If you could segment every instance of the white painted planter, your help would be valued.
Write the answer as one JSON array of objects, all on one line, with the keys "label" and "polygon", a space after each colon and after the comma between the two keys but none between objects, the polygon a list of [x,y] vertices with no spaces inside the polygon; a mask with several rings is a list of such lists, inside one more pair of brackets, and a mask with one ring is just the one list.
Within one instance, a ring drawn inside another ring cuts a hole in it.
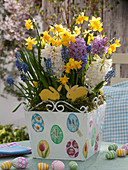
[{"label": "white painted planter", "polygon": [[29,132],[30,140],[32,149],[32,153],[34,158],[40,158],[42,157],[46,159],[51,159],[74,160],[79,160],[83,161],[86,160],[97,152],[99,151],[101,140],[102,129],[105,111],[106,103],[103,103],[105,104],[99,106],[98,109],[88,113],[58,112],[43,112],[35,111],[25,112],[25,115]]}]

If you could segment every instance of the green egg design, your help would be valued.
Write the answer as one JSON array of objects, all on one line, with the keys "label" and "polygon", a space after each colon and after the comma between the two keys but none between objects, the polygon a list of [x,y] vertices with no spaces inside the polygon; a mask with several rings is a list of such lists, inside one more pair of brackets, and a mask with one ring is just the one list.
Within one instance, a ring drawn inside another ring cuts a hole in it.
[{"label": "green egg design", "polygon": [[63,133],[61,128],[57,125],[53,125],[50,132],[51,140],[56,144],[60,144],[62,142],[63,138]]},{"label": "green egg design", "polygon": [[92,148],[93,147],[95,142],[96,136],[96,131],[95,126],[92,131],[91,144]]}]

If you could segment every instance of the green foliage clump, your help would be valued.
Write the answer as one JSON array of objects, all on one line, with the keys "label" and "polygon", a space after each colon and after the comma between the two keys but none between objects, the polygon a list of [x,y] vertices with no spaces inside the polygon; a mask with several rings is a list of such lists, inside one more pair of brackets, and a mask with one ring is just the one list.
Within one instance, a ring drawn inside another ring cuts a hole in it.
[{"label": "green foliage clump", "polygon": [[28,140],[29,138],[28,133],[26,131],[26,126],[19,128],[19,126],[18,126],[14,128],[13,129],[13,124],[9,124],[7,125],[0,125],[0,144],[4,143],[15,142],[19,141]]}]

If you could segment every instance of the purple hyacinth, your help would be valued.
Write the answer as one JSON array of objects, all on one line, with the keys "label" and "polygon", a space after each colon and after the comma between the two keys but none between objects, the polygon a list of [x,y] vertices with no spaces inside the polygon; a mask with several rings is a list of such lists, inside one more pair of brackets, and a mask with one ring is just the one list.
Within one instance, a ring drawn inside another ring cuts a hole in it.
[{"label": "purple hyacinth", "polygon": [[82,59],[82,55],[83,57],[86,53],[87,55],[87,52],[85,42],[83,38],[75,38],[76,40],[76,42],[74,43],[71,42],[69,45],[68,50],[69,48],[69,58],[73,58],[77,61],[80,61]]},{"label": "purple hyacinth", "polygon": [[[99,35],[95,38],[94,39],[91,43],[92,48],[91,53],[92,57],[93,56],[96,54],[100,54],[100,51],[102,56],[103,53],[107,53],[108,48],[107,41],[107,37],[101,38],[101,36]],[[101,51],[102,49],[102,53]]]}]

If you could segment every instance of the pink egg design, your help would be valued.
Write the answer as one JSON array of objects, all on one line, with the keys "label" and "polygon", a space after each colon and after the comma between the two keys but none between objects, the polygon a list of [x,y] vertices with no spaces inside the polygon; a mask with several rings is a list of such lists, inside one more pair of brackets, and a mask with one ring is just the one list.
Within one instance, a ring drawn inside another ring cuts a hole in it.
[{"label": "pink egg design", "polygon": [[125,144],[122,146],[122,149],[125,149],[127,152],[128,155],[128,143]]},{"label": "pink egg design", "polygon": [[91,115],[89,123],[89,135],[93,134],[92,133],[93,125],[93,117]]},{"label": "pink egg design", "polygon": [[52,162],[51,166],[52,170],[64,170],[65,166],[63,162],[58,160],[56,160]]},{"label": "pink egg design", "polygon": [[75,141],[77,140],[72,139],[71,140],[67,142],[66,148],[67,154],[70,156],[68,157],[74,158],[78,156],[79,152],[79,147],[77,142]]},{"label": "pink egg design", "polygon": [[18,169],[25,169],[27,167],[28,163],[26,158],[22,157],[19,157],[15,158],[12,162],[12,166]]}]

